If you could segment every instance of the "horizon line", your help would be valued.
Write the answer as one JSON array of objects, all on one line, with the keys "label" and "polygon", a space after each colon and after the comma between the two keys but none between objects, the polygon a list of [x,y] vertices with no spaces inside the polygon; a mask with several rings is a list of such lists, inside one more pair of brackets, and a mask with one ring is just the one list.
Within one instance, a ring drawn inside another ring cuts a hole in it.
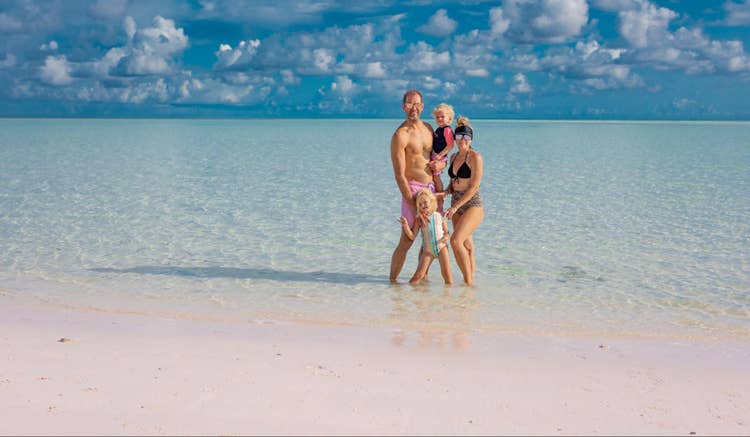
[{"label": "horizon line", "polygon": [[[401,120],[401,117],[347,116],[323,116],[319,117],[303,116],[179,116],[161,116],[157,115],[143,116],[68,116],[64,115],[58,116],[6,116],[0,115],[0,120],[27,120],[40,119],[55,120],[59,119],[102,120],[238,120],[324,120],[328,119],[335,120]],[[636,123],[659,122],[690,123],[750,123],[750,119],[732,118],[713,119],[693,118],[682,119],[678,118],[588,118],[582,117],[560,118],[542,118],[507,117],[499,118],[477,116],[471,120],[492,121],[527,122],[616,122],[620,123],[631,122]]]}]

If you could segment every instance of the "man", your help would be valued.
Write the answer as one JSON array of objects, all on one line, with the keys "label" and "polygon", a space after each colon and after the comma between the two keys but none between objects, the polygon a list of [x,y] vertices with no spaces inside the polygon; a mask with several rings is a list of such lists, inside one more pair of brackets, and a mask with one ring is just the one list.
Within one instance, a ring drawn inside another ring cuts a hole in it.
[{"label": "man", "polygon": [[[430,163],[430,155],[432,150],[433,130],[429,123],[421,121],[420,116],[424,108],[424,104],[421,93],[416,90],[409,90],[403,95],[402,108],[407,118],[397,129],[391,138],[391,156],[395,179],[402,196],[402,215],[407,218],[411,229],[415,219],[422,220],[418,217],[414,197],[422,188],[429,188],[434,192],[433,173]],[[402,230],[400,240],[392,256],[390,271],[390,281],[395,283],[403,267],[407,253],[413,243]]]}]

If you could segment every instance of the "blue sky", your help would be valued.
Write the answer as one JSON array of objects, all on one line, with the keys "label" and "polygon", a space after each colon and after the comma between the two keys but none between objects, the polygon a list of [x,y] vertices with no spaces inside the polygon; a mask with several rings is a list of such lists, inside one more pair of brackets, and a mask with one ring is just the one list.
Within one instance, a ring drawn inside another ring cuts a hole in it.
[{"label": "blue sky", "polygon": [[354,117],[401,117],[400,100],[405,89],[418,88],[424,92],[427,110],[445,100],[463,114],[477,118],[706,119],[750,119],[750,0],[703,1],[637,0],[510,0],[480,1],[302,0],[163,0],[0,0],[0,116],[65,116]]}]

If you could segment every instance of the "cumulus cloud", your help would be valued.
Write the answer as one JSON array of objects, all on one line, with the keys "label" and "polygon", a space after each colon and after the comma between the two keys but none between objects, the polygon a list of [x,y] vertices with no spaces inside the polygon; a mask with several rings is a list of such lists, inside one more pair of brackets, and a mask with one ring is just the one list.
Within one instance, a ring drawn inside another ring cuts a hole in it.
[{"label": "cumulus cloud", "polygon": [[346,95],[352,93],[355,89],[355,85],[353,81],[349,77],[345,76],[337,76],[335,81],[331,85],[331,90],[337,93]]},{"label": "cumulus cloud", "polygon": [[[583,27],[588,21],[588,3],[584,0],[541,0],[537,1],[523,0],[504,0],[501,8],[496,8],[491,11],[491,23],[494,33],[503,33],[514,42],[529,43],[563,43],[580,34]],[[507,27],[505,32],[501,32],[506,25],[507,19]]]},{"label": "cumulus cloud", "polygon": [[73,81],[71,74],[72,69],[65,56],[61,55],[62,56],[49,56],[45,59],[45,63],[40,69],[40,77],[42,81],[48,84],[58,86],[63,86],[71,84]]},{"label": "cumulus cloud", "polygon": [[437,78],[428,75],[421,79],[422,86],[426,89],[432,91],[441,88],[443,85],[443,81]]},{"label": "cumulus cloud", "polygon": [[724,23],[730,26],[741,26],[750,25],[750,0],[745,0],[737,4],[733,1],[727,1],[723,6],[728,15]]},{"label": "cumulus cloud", "polygon": [[499,7],[490,9],[490,26],[492,34],[503,35],[509,28],[510,24],[510,20],[506,19],[504,16],[502,8]]},{"label": "cumulus cloud", "polygon": [[648,2],[640,2],[640,8],[626,10],[619,12],[619,29],[621,34],[633,47],[640,48],[647,47],[653,42],[663,40],[668,33],[668,23],[678,15],[669,9],[656,6]]},{"label": "cumulus cloud", "polygon": [[256,53],[260,45],[260,41],[256,39],[255,40],[241,41],[236,48],[233,49],[229,44],[221,44],[218,51],[214,53],[218,59],[213,68],[222,69],[244,66],[250,63],[250,62]]},{"label": "cumulus cloud", "polygon": [[439,9],[436,13],[431,16],[427,24],[426,24],[415,29],[419,32],[429,35],[441,38],[444,38],[452,34],[457,29],[457,22],[449,17],[445,9]]},{"label": "cumulus cloud", "polygon": [[666,70],[673,69],[681,69],[691,74],[713,73],[719,71],[727,73],[734,73],[750,71],[750,61],[740,40],[720,41],[712,40],[703,34],[702,29],[682,27],[673,32],[669,29],[670,22],[679,16],[670,9],[656,6],[647,0],[633,0],[628,7],[618,12],[619,29],[623,37],[631,47],[624,58],[627,63],[648,65],[656,69]]},{"label": "cumulus cloud", "polygon": [[631,66],[620,62],[625,49],[611,49],[602,46],[594,39],[585,42],[580,40],[574,47],[562,47],[551,49],[543,57],[535,59],[530,63],[536,67],[534,71],[544,71],[573,80],[572,88],[577,91],[631,88],[643,87],[645,85],[642,78],[633,72]]},{"label": "cumulus cloud", "polygon": [[365,70],[363,76],[367,78],[383,78],[387,77],[387,72],[383,62],[377,61],[379,62],[370,62],[365,64]]},{"label": "cumulus cloud", "polygon": [[513,76],[510,92],[514,94],[526,94],[531,92],[532,90],[531,86],[528,81],[526,76],[522,73],[518,73]]},{"label": "cumulus cloud", "polygon": [[280,73],[282,77],[282,82],[287,85],[298,85],[300,84],[300,80],[294,73],[291,69],[281,69]]},{"label": "cumulus cloud", "polygon": [[420,72],[426,72],[444,69],[450,66],[451,57],[449,51],[436,52],[433,47],[423,42],[419,42],[411,46],[409,50],[408,58],[412,60],[409,63],[407,68],[411,71]]},{"label": "cumulus cloud", "polygon": [[320,48],[313,50],[312,55],[312,60],[315,67],[320,71],[324,72],[328,72],[331,70],[331,66],[335,61],[335,57],[333,51],[329,49]]},{"label": "cumulus cloud", "polygon": [[487,69],[483,68],[478,68],[474,69],[467,69],[466,72],[467,76],[474,77],[489,77],[490,75],[489,71]]},{"label": "cumulus cloud", "polygon": [[117,73],[127,75],[166,74],[172,72],[172,57],[180,54],[188,46],[188,38],[184,33],[183,29],[177,29],[173,20],[159,16],[153,18],[152,27],[137,29],[133,18],[127,17],[124,23],[125,30],[130,39],[126,50],[117,67]]}]

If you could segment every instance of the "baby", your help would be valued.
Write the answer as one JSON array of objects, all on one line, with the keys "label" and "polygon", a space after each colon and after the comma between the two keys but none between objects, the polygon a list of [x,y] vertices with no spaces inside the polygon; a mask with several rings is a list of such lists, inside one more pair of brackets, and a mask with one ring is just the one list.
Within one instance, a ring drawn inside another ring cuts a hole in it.
[{"label": "baby", "polygon": [[[438,127],[435,129],[433,141],[433,151],[431,157],[431,161],[444,161],[447,165],[447,157],[454,145],[454,135],[451,126],[454,116],[454,111],[451,105],[445,103],[441,103],[433,110],[432,114]],[[443,184],[440,175],[442,171],[435,171],[433,174],[433,179],[437,193],[444,191]],[[442,212],[444,197],[438,198],[438,205],[437,210]]]},{"label": "baby", "polygon": [[[449,253],[448,249],[449,233],[447,222],[437,210],[437,199],[430,189],[424,189],[417,193],[416,201],[417,213],[425,217],[424,224],[421,228],[423,242],[416,271],[410,281],[413,285],[418,284],[424,280],[430,265],[435,257],[439,259],[442,277],[447,285],[452,284],[453,282],[450,266]],[[416,220],[414,226],[411,230],[405,217],[399,218],[405,234],[412,242],[420,230]]]}]

